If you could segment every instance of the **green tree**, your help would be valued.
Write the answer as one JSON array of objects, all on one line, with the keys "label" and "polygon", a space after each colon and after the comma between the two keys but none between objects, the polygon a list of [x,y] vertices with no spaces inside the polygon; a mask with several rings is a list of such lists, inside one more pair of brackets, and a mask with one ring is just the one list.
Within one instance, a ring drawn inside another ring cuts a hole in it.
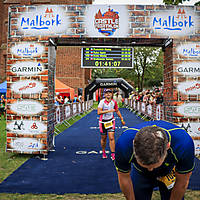
[{"label": "green tree", "polygon": [[155,86],[160,86],[162,81],[163,81],[163,53],[161,48],[145,47],[135,47],[134,50],[134,65],[132,69],[123,69],[121,70],[117,69],[116,72],[117,76],[125,79],[130,83],[136,87],[137,87],[139,91],[142,91],[144,87],[149,88]]},{"label": "green tree", "polygon": [[139,89],[139,91],[142,91],[144,87],[149,88],[153,87],[154,86],[160,86],[162,81],[163,81],[163,53],[161,48],[145,47],[135,47],[134,50],[134,57],[133,68],[129,69],[125,68],[102,68],[100,69],[96,68],[92,70],[92,79],[99,78],[123,78],[131,84]]},{"label": "green tree", "polygon": [[[163,0],[163,4],[164,3],[167,5],[178,5],[188,1],[188,2],[191,0]],[[200,1],[197,2],[193,5],[197,5],[195,6],[200,5]]]}]

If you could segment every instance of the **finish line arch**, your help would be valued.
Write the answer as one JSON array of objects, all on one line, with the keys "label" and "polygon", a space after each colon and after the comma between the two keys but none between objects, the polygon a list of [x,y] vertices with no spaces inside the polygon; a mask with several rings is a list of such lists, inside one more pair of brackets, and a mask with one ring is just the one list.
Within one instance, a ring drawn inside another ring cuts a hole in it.
[{"label": "finish line arch", "polygon": [[[198,135],[200,135],[199,119],[200,113],[200,99],[199,80],[200,72],[199,68],[200,64],[200,35],[199,18],[200,6],[194,6],[133,5],[49,5],[12,6],[9,9],[8,45],[7,58],[7,100],[8,104],[7,109],[7,124],[9,127],[16,122],[27,122],[26,126],[35,123],[41,124],[42,128],[36,133],[30,129],[25,133],[18,132],[17,130],[7,130],[7,151],[19,153],[42,154],[47,154],[52,147],[54,131],[54,115],[55,111],[54,104],[54,81],[56,62],[56,45],[88,46],[107,45],[113,46],[117,45],[140,46],[155,46],[162,47],[164,52],[164,112],[165,120],[178,124],[189,123],[192,128],[191,135],[196,142],[196,146],[200,145]],[[106,16],[115,16],[111,19],[102,18]],[[106,27],[111,27],[113,28],[105,31]],[[29,87],[34,85],[34,90]]]},{"label": "finish line arch", "polygon": [[85,99],[87,99],[89,100],[93,98],[93,93],[99,88],[119,88],[124,91],[126,99],[128,97],[131,91],[133,91],[133,87],[125,80],[122,78],[105,78],[99,79],[101,78],[97,79],[96,79],[85,88]]}]

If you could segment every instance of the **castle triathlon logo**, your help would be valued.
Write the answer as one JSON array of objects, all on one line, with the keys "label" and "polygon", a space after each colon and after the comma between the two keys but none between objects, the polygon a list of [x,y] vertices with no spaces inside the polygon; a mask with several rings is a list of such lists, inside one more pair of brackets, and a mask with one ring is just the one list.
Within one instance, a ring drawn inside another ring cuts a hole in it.
[{"label": "castle triathlon logo", "polygon": [[188,8],[179,8],[175,11],[167,12],[160,12],[156,14],[152,18],[152,27],[155,31],[155,32],[166,35],[174,36],[178,35],[179,36],[187,35],[195,31],[195,29],[198,23],[197,24],[197,19],[193,11],[193,14],[192,11],[187,9]]},{"label": "castle triathlon logo", "polygon": [[119,29],[119,13],[117,11],[113,11],[115,10],[109,8],[106,12],[102,14],[101,10],[99,9],[98,13],[96,13],[94,23],[95,28],[98,29],[98,33],[99,32],[106,36],[112,36],[117,29]]}]

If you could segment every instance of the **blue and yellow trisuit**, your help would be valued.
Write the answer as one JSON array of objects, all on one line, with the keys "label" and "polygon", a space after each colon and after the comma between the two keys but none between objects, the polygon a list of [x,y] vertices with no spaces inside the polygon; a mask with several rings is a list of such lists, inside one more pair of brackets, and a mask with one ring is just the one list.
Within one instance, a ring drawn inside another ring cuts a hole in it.
[{"label": "blue and yellow trisuit", "polygon": [[[163,191],[163,199],[168,199],[170,195],[170,190],[160,181],[157,180],[160,178],[169,175],[173,170],[173,169],[177,172],[182,174],[190,172],[194,169],[194,144],[192,139],[188,133],[184,129],[177,126],[171,123],[165,121],[159,120],[161,121],[150,121],[141,123],[133,127],[126,129],[123,133],[119,138],[116,144],[116,152],[115,165],[117,170],[121,172],[128,173],[132,169],[131,173],[132,181],[134,186],[134,190],[136,198],[140,200],[145,199],[145,200],[150,199],[152,192],[154,187],[159,186],[161,194]],[[140,129],[147,126],[157,126],[161,128],[166,132],[168,139],[171,144],[169,150],[168,150],[166,159],[160,167],[153,170],[154,171],[149,171],[145,168],[141,167],[137,162],[134,156],[133,151],[133,141],[136,134]]]}]

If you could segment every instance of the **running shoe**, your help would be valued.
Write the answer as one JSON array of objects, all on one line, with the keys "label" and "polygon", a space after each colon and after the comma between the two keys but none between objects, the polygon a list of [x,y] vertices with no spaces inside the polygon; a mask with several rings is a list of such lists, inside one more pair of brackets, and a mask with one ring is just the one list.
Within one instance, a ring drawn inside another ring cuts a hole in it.
[{"label": "running shoe", "polygon": [[111,160],[114,161],[115,159],[115,153],[111,153]]},{"label": "running shoe", "polygon": [[102,153],[102,158],[105,159],[107,158],[107,156],[105,152]]}]

